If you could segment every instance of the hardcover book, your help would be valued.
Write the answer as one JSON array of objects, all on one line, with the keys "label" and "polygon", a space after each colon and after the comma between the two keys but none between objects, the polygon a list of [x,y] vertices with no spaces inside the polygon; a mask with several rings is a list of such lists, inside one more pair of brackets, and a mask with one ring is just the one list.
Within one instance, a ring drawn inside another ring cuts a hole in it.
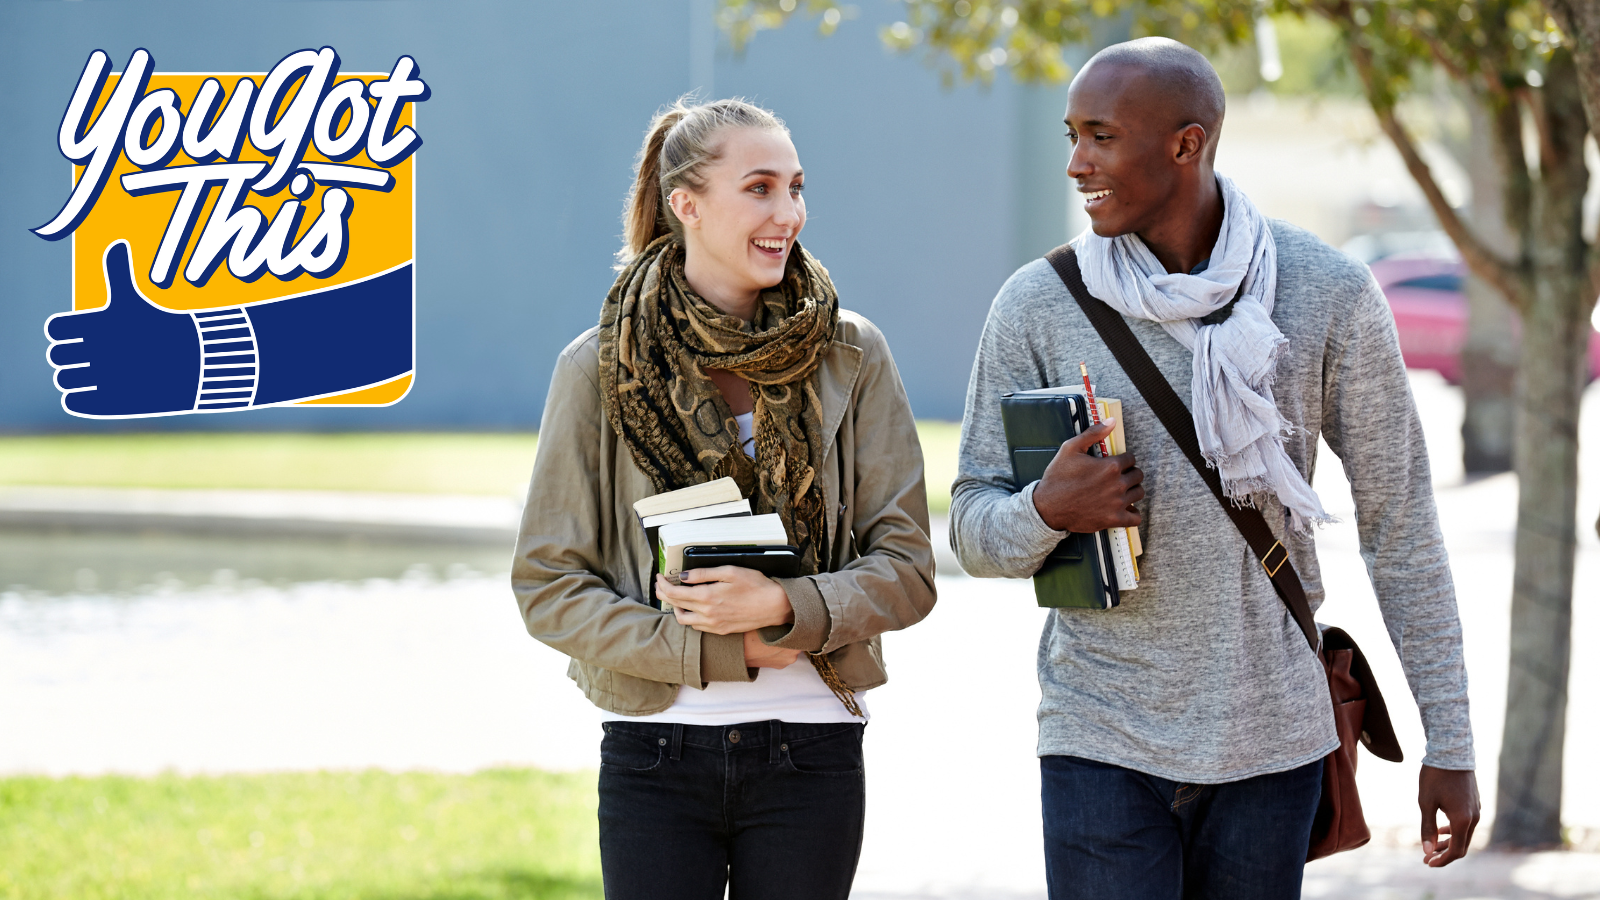
[{"label": "hardcover book", "polygon": [[[1136,589],[1138,580],[1133,541],[1137,541],[1137,529],[1113,528],[1090,534],[1070,533],[1047,557],[1033,580],[1040,607],[1107,609],[1119,605],[1121,592]],[[1042,477],[1063,443],[1090,427],[1091,419],[1087,399],[1079,386],[1013,392],[1002,396],[1001,409],[1015,485],[1019,490]],[[1120,420],[1111,440],[1113,454],[1120,451]],[[1098,399],[1103,411],[1114,407],[1120,413],[1120,402]]]}]

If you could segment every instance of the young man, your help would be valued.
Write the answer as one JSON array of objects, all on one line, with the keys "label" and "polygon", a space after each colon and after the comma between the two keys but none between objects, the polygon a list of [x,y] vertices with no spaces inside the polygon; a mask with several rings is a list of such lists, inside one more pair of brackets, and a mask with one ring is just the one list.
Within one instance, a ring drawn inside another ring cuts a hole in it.
[{"label": "young man", "polygon": [[[1039,749],[1048,880],[1051,898],[1298,898],[1324,757],[1338,745],[1325,677],[1305,638],[1236,527],[1114,359],[1051,266],[1039,259],[1013,274],[992,304],[971,378],[952,505],[951,542],[967,572],[980,577],[1029,577],[1067,533],[1139,525],[1144,543],[1140,585],[1111,610],[1056,610],[1039,645]],[[1293,225],[1267,220],[1232,183],[1212,170],[1225,105],[1221,83],[1204,56],[1172,40],[1150,38],[1113,46],[1094,56],[1070,85],[1066,122],[1073,148],[1070,166],[1093,227],[1074,243],[1089,292],[1119,311],[1194,416],[1203,449],[1232,497],[1252,499],[1286,547],[1314,608],[1324,599],[1311,525],[1328,518],[1310,485],[1319,431],[1339,458],[1352,484],[1362,547],[1381,610],[1420,709],[1428,740],[1419,786],[1425,862],[1439,867],[1465,855],[1479,811],[1459,624],[1422,435],[1386,301],[1366,268]],[[1103,459],[1086,455],[1109,423],[1064,444],[1040,481],[1015,489],[1000,414],[1002,393],[1078,383],[1080,359],[1087,362],[1099,395],[1122,399],[1129,454]]]}]

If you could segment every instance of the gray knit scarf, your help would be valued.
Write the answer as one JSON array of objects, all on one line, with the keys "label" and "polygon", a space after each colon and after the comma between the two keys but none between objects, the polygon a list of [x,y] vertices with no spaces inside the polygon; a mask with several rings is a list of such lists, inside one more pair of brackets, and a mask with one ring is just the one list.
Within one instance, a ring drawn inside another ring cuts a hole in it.
[{"label": "gray knit scarf", "polygon": [[[1105,239],[1088,230],[1074,241],[1087,289],[1124,315],[1159,322],[1167,333],[1193,353],[1192,411],[1203,457],[1219,471],[1225,494],[1236,502],[1253,505],[1259,495],[1272,494],[1289,510],[1294,530],[1305,533],[1311,524],[1334,521],[1285,450],[1285,440],[1298,429],[1279,412],[1272,390],[1278,358],[1288,341],[1270,318],[1275,303],[1277,252],[1267,219],[1229,178],[1216,176],[1225,207],[1224,222],[1206,269],[1198,274],[1168,273],[1144,242],[1133,233]],[[1233,311],[1221,324],[1203,324],[1199,319],[1227,305],[1237,295]]]}]

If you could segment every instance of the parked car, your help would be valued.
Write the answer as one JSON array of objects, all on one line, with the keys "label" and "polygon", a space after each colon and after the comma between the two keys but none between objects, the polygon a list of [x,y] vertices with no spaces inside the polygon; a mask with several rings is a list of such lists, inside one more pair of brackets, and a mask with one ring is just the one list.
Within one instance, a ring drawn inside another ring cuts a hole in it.
[{"label": "parked car", "polygon": [[[1437,370],[1451,385],[1461,383],[1460,351],[1467,337],[1467,303],[1462,284],[1467,270],[1459,259],[1432,253],[1387,255],[1370,263],[1370,267],[1384,292],[1394,315],[1403,356],[1408,368]],[[1589,344],[1589,380],[1600,378],[1600,336],[1591,329]]]}]

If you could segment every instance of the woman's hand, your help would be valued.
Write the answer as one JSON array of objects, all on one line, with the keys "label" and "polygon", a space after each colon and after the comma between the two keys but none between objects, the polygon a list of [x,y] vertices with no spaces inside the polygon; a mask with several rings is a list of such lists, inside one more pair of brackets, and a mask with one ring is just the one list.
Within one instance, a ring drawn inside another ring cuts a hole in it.
[{"label": "woman's hand", "polygon": [[783,588],[765,575],[755,570],[729,566],[688,570],[681,574],[682,585],[674,585],[663,576],[657,574],[656,595],[671,604],[679,622],[700,631],[723,635],[755,631],[760,628],[793,622],[793,609]]},{"label": "woman's hand", "polygon": [[751,631],[743,634],[746,667],[785,668],[800,659],[801,651],[769,646],[763,642],[757,632]]}]

